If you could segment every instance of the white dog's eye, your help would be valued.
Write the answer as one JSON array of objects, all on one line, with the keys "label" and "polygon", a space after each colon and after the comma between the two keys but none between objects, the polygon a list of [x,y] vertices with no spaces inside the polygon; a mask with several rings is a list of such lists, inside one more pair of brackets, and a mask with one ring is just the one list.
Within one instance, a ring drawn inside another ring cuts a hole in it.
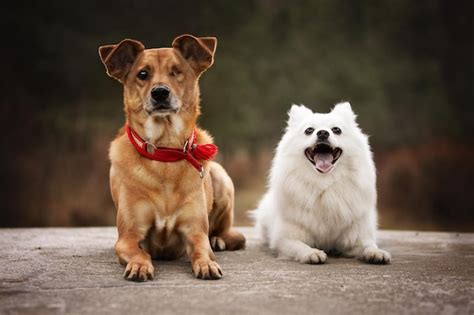
[{"label": "white dog's eye", "polygon": [[333,127],[332,130],[334,134],[339,135],[343,132],[342,131],[339,127]]},{"label": "white dog's eye", "polygon": [[305,130],[305,135],[310,135],[314,132],[314,128],[310,127]]}]

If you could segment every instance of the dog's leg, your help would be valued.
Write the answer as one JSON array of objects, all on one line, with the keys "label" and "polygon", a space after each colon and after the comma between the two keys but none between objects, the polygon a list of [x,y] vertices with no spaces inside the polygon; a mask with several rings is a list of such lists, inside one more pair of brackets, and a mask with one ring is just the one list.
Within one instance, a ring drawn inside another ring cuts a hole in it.
[{"label": "dog's leg", "polygon": [[277,249],[278,253],[282,255],[302,263],[313,264],[321,264],[325,262],[327,258],[327,256],[325,252],[316,248],[311,247],[306,243],[309,242],[308,235],[302,228],[286,222],[285,221],[282,225],[278,238],[273,241],[270,247]]},{"label": "dog's leg", "polygon": [[186,233],[186,249],[187,253],[190,258],[194,275],[198,278],[208,280],[216,279],[220,279],[223,274],[221,269],[217,262],[215,262],[215,257],[210,246],[208,236],[205,232],[198,231]]},{"label": "dog's leg", "polygon": [[220,279],[223,275],[220,267],[215,261],[215,257],[210,245],[208,231],[208,220],[207,215],[203,210],[203,214],[197,213],[196,209],[205,209],[205,202],[199,203],[193,202],[188,204],[179,211],[186,214],[185,216],[179,224],[179,230],[183,236],[185,241],[187,254],[191,261],[192,269],[195,276],[201,279]]},{"label": "dog's leg", "polygon": [[210,240],[211,246],[213,250],[218,251],[228,250],[231,251],[241,249],[245,247],[246,239],[241,233],[232,228],[233,218],[233,197],[223,202],[221,197],[221,203],[215,204],[210,216],[211,225]]},{"label": "dog's leg", "polygon": [[279,239],[276,243],[276,248],[280,254],[293,259],[299,262],[309,264],[321,264],[325,262],[327,258],[327,256],[325,252],[316,248],[312,248],[303,242],[299,240],[291,239]]},{"label": "dog's leg", "polygon": [[216,236],[211,236],[210,239],[211,246],[214,251],[220,251],[229,250],[227,251],[239,250],[245,248],[246,239],[241,233],[232,228],[223,233]]},{"label": "dog's leg", "polygon": [[365,240],[358,240],[356,245],[350,250],[344,253],[345,256],[352,257],[356,257],[361,260],[368,263],[377,264],[389,264],[391,261],[391,254],[388,252],[377,247],[375,240],[367,239]]},{"label": "dog's leg", "polygon": [[379,248],[376,243],[375,230],[376,232],[375,218],[367,217],[362,219],[359,224],[355,225],[354,229],[348,231],[347,233],[354,233],[356,236],[356,241],[353,247],[349,250],[343,253],[344,255],[353,257],[357,257],[359,259],[368,263],[379,264],[386,264],[390,263],[391,259],[391,254],[388,252]]},{"label": "dog's leg", "polygon": [[210,241],[212,249],[216,251],[229,250],[238,250],[245,247],[245,237],[240,233],[232,228],[233,223],[234,205],[234,187],[232,181],[226,172],[218,163],[212,162],[210,165],[210,172],[212,180],[213,200],[213,207],[209,216],[210,232]]},{"label": "dog's leg", "polygon": [[117,222],[118,222],[118,228],[119,236],[115,246],[115,250],[121,264],[125,266],[124,279],[132,281],[147,281],[148,279],[152,280],[154,277],[154,268],[151,259],[150,254],[140,248],[139,243],[145,238],[147,229],[139,228],[136,226],[128,227],[126,231],[124,229],[124,224],[121,224],[122,218],[119,210]]}]

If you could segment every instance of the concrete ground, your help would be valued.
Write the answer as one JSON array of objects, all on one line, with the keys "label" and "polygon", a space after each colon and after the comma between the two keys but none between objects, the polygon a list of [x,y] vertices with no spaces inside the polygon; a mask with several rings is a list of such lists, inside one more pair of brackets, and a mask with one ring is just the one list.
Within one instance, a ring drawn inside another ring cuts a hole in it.
[{"label": "concrete ground", "polygon": [[216,314],[345,314],[400,314],[405,313],[428,314],[474,314],[474,234],[398,232],[388,231],[381,232],[379,238],[381,247],[393,253],[392,265],[369,265],[353,259],[331,257],[325,265],[306,265],[275,258],[273,254],[259,245],[251,229],[241,229],[248,237],[248,248],[244,251],[217,253],[217,258],[224,272],[224,278],[216,281],[195,280],[187,261],[155,261],[155,281],[143,283],[128,282],[122,279],[123,267],[118,264],[112,249],[116,236],[115,228],[53,228],[49,229],[0,229],[0,314]]}]

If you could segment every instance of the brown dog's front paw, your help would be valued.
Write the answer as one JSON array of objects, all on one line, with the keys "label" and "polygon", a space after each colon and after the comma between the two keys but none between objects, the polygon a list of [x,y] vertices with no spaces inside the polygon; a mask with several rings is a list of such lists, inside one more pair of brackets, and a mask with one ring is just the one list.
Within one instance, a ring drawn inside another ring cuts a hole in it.
[{"label": "brown dog's front paw", "polygon": [[193,271],[196,278],[207,280],[214,280],[222,278],[223,274],[219,265],[214,261],[208,260],[204,260],[206,261],[198,261],[194,262],[193,267]]},{"label": "brown dog's front paw", "polygon": [[210,238],[211,249],[212,247],[213,251],[224,251],[226,248],[226,244],[223,238],[222,238],[218,236],[214,236]]},{"label": "brown dog's front paw", "polygon": [[143,282],[149,280],[153,280],[154,276],[154,268],[151,262],[149,261],[144,262],[130,261],[127,265],[123,276],[125,280]]}]

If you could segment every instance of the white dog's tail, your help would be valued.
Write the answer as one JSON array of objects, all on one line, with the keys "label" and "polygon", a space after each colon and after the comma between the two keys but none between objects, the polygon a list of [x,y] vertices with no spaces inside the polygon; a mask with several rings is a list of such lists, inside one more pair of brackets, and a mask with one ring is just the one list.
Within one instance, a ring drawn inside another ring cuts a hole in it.
[{"label": "white dog's tail", "polygon": [[262,199],[258,205],[257,209],[248,211],[248,215],[253,221],[259,237],[263,243],[268,244],[269,240],[269,232],[271,229],[272,222],[271,211],[268,200],[269,199],[268,192]]}]

